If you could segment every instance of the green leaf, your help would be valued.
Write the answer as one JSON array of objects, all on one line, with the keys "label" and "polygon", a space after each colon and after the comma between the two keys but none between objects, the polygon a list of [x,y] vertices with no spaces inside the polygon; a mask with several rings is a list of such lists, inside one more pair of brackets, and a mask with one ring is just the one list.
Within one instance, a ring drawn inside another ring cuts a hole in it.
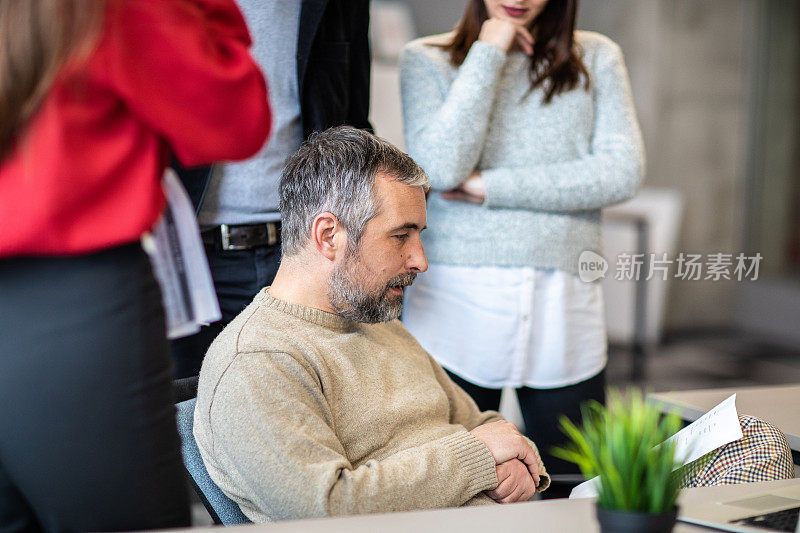
[{"label": "green leaf", "polygon": [[616,390],[608,390],[606,407],[594,401],[581,405],[582,423],[579,427],[564,417],[559,418],[561,429],[568,438],[567,444],[552,451],[555,456],[576,464],[587,479],[599,475],[601,480],[597,505],[610,509],[658,513],[672,510],[679,491],[679,477],[672,472],[675,462],[674,446],[670,444],[655,447],[680,429],[680,419],[674,415],[662,416],[658,407],[647,403],[641,391],[632,389],[623,394]]}]

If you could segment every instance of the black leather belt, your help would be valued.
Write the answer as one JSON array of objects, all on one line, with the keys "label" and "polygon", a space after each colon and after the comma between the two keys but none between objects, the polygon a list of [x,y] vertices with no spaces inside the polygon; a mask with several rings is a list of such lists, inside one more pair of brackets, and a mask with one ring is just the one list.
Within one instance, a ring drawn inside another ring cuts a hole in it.
[{"label": "black leather belt", "polygon": [[218,246],[221,250],[246,250],[262,246],[273,246],[280,243],[281,222],[271,222],[267,223],[242,225],[223,225],[203,231],[202,238],[204,243]]}]

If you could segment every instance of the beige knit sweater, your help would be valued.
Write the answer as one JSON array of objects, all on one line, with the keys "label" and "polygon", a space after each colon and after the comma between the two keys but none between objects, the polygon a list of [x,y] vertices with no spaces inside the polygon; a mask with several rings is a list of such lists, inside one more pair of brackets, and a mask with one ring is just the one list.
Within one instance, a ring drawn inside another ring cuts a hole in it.
[{"label": "beige knit sweater", "polygon": [[[501,418],[495,411],[480,412],[469,396],[452,382],[438,364],[419,345],[398,321],[371,325],[355,323],[339,316],[275,299],[264,289],[211,345],[201,371],[194,425],[196,440],[211,477],[254,522],[362,513],[434,508],[493,502],[482,491],[494,489],[498,485],[493,457],[485,445],[467,431],[481,424]],[[547,488],[550,479],[544,474],[539,489]]]}]

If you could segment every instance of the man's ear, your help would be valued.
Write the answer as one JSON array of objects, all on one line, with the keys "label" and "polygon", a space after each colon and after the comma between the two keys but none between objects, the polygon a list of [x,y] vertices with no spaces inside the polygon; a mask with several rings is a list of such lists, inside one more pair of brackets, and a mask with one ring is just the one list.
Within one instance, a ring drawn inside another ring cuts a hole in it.
[{"label": "man's ear", "polygon": [[318,252],[331,261],[335,260],[338,254],[342,253],[346,244],[347,238],[346,231],[335,215],[328,212],[324,212],[317,215],[312,224],[312,240]]}]

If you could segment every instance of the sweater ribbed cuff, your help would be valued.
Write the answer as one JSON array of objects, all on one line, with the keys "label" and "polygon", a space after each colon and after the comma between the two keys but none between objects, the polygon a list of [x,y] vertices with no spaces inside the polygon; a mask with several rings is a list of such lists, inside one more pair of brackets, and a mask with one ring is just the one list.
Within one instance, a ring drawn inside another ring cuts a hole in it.
[{"label": "sweater ribbed cuff", "polygon": [[506,60],[508,56],[503,50],[489,43],[481,41],[475,41],[468,52],[473,52],[473,57],[476,57],[475,61],[479,61],[485,64],[485,66],[497,67],[501,66]]},{"label": "sweater ribbed cuff", "polygon": [[451,449],[462,464],[463,469],[470,481],[468,488],[469,493],[473,495],[485,490],[492,490],[497,487],[498,483],[494,458],[488,448],[478,439],[467,431],[459,431],[442,439],[442,443]]},{"label": "sweater ribbed cuff", "polygon": [[484,169],[480,171],[484,182],[485,192],[485,205],[489,207],[498,207],[515,209],[524,208],[523,202],[518,193],[518,189],[515,185],[513,175],[506,169]]},{"label": "sweater ribbed cuff", "polygon": [[[484,91],[490,90],[493,95],[504,64],[507,56],[503,51],[488,43],[476,41],[472,46],[458,72],[458,78],[469,80],[469,90],[474,94],[487,96]],[[493,97],[489,100],[482,98],[487,106],[491,105]]]}]

